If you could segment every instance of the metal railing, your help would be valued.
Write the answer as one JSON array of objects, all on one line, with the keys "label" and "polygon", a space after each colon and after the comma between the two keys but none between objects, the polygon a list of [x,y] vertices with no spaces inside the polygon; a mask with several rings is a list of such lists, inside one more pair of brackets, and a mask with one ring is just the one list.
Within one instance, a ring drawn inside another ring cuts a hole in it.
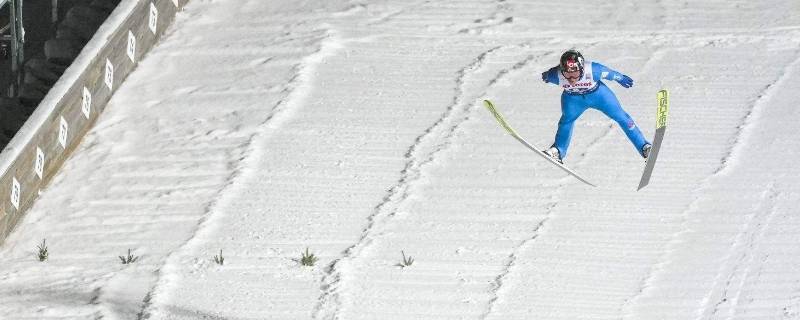
[{"label": "metal railing", "polygon": [[8,25],[0,27],[0,40],[6,43],[4,50],[10,49],[11,53],[11,68],[10,73],[14,78],[7,92],[8,96],[12,97],[17,95],[22,81],[22,76],[21,71],[24,60],[24,50],[25,34],[23,26],[22,8],[23,0],[0,0],[0,9],[4,8],[6,5],[10,5],[9,12]]}]

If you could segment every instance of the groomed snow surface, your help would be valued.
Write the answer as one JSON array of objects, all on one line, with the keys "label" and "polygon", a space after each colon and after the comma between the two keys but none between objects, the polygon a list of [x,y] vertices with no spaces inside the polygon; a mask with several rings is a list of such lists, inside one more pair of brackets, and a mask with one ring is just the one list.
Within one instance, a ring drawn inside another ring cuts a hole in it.
[{"label": "groomed snow surface", "polygon": [[[192,0],[159,44],[118,91],[92,131],[0,250],[0,319],[800,319],[800,179],[797,93],[800,89],[800,16],[797,1],[610,1],[588,4],[511,0],[366,1],[249,0]],[[560,112],[558,87],[542,84],[539,73],[555,65],[561,52],[573,48],[637,80],[630,90],[608,83],[648,137],[654,133],[657,90],[670,89],[671,109],[667,136],[650,186],[636,193],[643,162],[613,121],[591,109],[577,122],[567,164],[601,187],[588,187],[539,158],[503,132],[480,102],[491,98],[521,135],[540,147],[551,144]],[[306,248],[320,259],[314,267],[304,267],[297,261]],[[39,263],[36,246],[46,238],[50,259]],[[129,250],[140,260],[123,265],[118,258]],[[409,267],[399,267],[402,251],[416,261]],[[221,250],[226,263],[220,266],[212,260]]]}]

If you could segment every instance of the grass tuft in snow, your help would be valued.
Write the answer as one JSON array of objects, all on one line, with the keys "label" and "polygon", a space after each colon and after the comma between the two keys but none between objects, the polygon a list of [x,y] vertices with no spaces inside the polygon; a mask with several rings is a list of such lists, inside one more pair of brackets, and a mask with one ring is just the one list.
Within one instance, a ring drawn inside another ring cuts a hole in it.
[{"label": "grass tuft in snow", "polygon": [[302,253],[302,255],[300,261],[301,265],[306,266],[314,266],[318,259],[313,253],[310,253],[308,248],[307,247],[305,253]]},{"label": "grass tuft in snow", "polygon": [[412,265],[414,261],[414,259],[410,256],[407,257],[404,252],[404,251],[401,250],[402,258],[403,258],[401,262],[397,264],[399,266],[405,268],[403,267],[408,267]]},{"label": "grass tuft in snow", "polygon": [[213,257],[213,261],[218,264],[222,266],[223,264],[224,266],[224,258],[222,252],[222,250],[221,249],[219,255],[216,255]]},{"label": "grass tuft in snow", "polygon": [[137,256],[132,255],[131,250],[132,249],[128,249],[128,255],[126,256],[119,256],[119,257],[122,262],[122,264],[129,264],[133,263],[137,261],[139,257]]},{"label": "grass tuft in snow", "polygon": [[43,262],[48,259],[49,255],[48,248],[46,245],[46,239],[43,239],[43,241],[41,245],[37,246],[38,252],[38,258],[40,262]]}]

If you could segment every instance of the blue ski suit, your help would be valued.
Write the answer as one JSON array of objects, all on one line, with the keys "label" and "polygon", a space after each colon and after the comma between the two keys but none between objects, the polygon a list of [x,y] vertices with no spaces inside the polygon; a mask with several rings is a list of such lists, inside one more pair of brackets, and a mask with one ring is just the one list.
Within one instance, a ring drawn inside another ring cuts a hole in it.
[{"label": "blue ski suit", "polygon": [[633,80],[627,76],[611,69],[599,63],[586,61],[582,76],[576,83],[571,85],[568,80],[564,77],[557,66],[542,73],[542,81],[561,86],[564,90],[561,96],[562,115],[559,121],[555,141],[553,146],[557,147],[562,159],[566,156],[571,138],[575,120],[585,111],[589,108],[596,109],[617,122],[641,156],[643,146],[648,143],[630,115],[624,111],[615,95],[601,80],[604,79],[616,81],[626,88],[633,86]]}]

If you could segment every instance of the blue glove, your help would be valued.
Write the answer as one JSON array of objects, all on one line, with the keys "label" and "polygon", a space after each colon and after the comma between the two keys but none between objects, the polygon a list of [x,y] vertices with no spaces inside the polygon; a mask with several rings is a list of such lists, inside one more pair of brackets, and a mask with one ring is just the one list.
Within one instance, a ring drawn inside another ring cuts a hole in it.
[{"label": "blue glove", "polygon": [[542,81],[547,82],[547,75],[548,71],[546,71],[541,74],[542,78]]},{"label": "blue glove", "polygon": [[634,82],[633,79],[626,75],[620,75],[622,76],[615,79],[619,84],[625,88],[629,88],[633,86]]}]

